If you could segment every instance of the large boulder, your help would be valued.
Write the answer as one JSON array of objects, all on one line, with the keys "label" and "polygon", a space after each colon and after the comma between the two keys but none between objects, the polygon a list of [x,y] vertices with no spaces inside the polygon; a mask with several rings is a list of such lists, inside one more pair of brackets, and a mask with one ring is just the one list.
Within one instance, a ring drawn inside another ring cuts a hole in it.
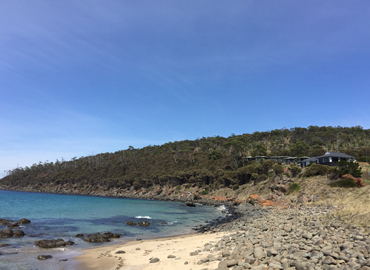
[{"label": "large boulder", "polygon": [[110,232],[105,232],[107,233],[103,233],[103,235],[108,237],[109,238],[120,238],[121,234],[112,233]]},{"label": "large boulder", "polygon": [[14,233],[13,230],[12,230],[8,228],[6,229],[4,229],[0,231],[0,237],[3,238],[7,238],[12,237]]},{"label": "large boulder", "polygon": [[7,228],[12,229],[18,229],[19,227],[20,226],[16,223],[12,224],[11,223],[7,225]]},{"label": "large boulder", "polygon": [[31,222],[31,221],[25,218],[24,218],[20,219],[20,220],[15,223],[17,224],[30,224]]},{"label": "large boulder", "polygon": [[26,234],[21,230],[15,230],[13,233],[13,237],[22,237]]},{"label": "large boulder", "polygon": [[103,234],[98,233],[94,234],[91,234],[84,237],[83,239],[85,242],[96,243],[101,243],[110,242],[110,238]]},{"label": "large boulder", "polygon": [[185,205],[189,207],[196,207],[195,203],[191,202],[186,202]]},{"label": "large boulder", "polygon": [[8,225],[13,222],[12,220],[4,219],[0,218],[0,225]]},{"label": "large boulder", "polygon": [[130,226],[134,226],[137,224],[135,222],[131,221],[127,221],[126,224]]},{"label": "large boulder", "polygon": [[145,221],[143,222],[139,221],[141,222],[138,222],[138,225],[142,227],[149,227],[150,225],[150,223]]},{"label": "large boulder", "polygon": [[52,248],[61,247],[66,245],[66,242],[62,239],[53,239],[51,240],[43,240],[35,241],[34,244],[39,247],[44,248]]}]

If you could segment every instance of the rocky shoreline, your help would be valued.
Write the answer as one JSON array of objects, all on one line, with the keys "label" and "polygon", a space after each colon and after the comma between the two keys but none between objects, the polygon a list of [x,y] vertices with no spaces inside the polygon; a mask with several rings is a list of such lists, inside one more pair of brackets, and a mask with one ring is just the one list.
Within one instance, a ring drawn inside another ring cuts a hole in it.
[{"label": "rocky shoreline", "polygon": [[207,231],[211,233],[224,232],[230,233],[216,243],[206,243],[203,249],[194,251],[193,256],[198,256],[198,265],[204,265],[205,270],[210,262],[219,261],[217,270],[268,269],[296,269],[300,270],[337,269],[359,269],[363,270],[370,269],[370,234],[362,229],[349,225],[342,224],[335,220],[328,220],[327,216],[333,211],[333,207],[325,206],[306,206],[302,205],[286,209],[279,209],[275,207],[262,207],[245,204],[237,207],[241,217],[232,222],[215,226],[210,226]]},{"label": "rocky shoreline", "polygon": [[[196,259],[201,269],[233,270],[252,269],[296,269],[301,270],[338,269],[344,270],[351,269],[359,269],[363,270],[370,269],[370,234],[361,228],[339,222],[336,218],[330,219],[336,207],[325,205],[306,205],[304,196],[299,194],[295,205],[278,198],[273,194],[264,200],[257,196],[251,197],[244,204],[234,200],[226,201],[203,200],[194,196],[165,196],[162,191],[158,196],[128,193],[112,197],[120,197],[165,200],[190,201],[216,205],[224,204],[229,206],[228,213],[225,218],[218,218],[194,229],[200,233],[209,234],[223,232],[227,234],[220,240],[216,242],[212,241],[205,244],[203,248],[192,251],[189,255]],[[111,196],[112,193],[99,193],[81,195]],[[12,190],[32,192],[42,192],[29,188],[21,190],[17,189]],[[50,193],[76,194],[59,191]],[[217,262],[217,267],[210,267],[213,263]]]}]

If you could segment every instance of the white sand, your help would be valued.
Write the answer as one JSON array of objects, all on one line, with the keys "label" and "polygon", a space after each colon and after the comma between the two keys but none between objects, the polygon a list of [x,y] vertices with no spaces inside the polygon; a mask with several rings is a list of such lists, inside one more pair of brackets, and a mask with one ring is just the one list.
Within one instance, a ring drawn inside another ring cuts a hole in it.
[{"label": "white sand", "polygon": [[[212,254],[217,257],[218,253],[202,252],[195,256],[190,256],[191,252],[204,249],[204,245],[212,241],[217,242],[225,235],[230,233],[217,233],[213,234],[195,234],[148,240],[140,241],[133,241],[125,244],[92,249],[86,250],[84,254],[76,258],[81,263],[78,269],[114,270],[136,270],[143,269],[148,270],[152,269],[158,270],[163,269],[170,270],[177,269],[175,270],[189,269],[198,270],[206,268],[217,268],[219,261],[208,262],[200,265],[197,264],[200,260],[207,257],[207,255]],[[161,260],[156,263],[149,263],[150,259],[155,257]],[[126,254],[114,254],[120,250],[126,251]],[[168,255],[175,255],[177,258],[167,258]],[[187,260],[188,264],[184,264]]]}]

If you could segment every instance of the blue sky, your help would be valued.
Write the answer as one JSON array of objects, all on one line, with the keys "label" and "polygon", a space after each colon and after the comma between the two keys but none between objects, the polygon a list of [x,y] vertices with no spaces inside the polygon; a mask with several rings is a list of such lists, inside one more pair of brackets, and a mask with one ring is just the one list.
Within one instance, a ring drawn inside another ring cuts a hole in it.
[{"label": "blue sky", "polygon": [[239,0],[231,1],[206,0],[166,1],[144,0],[110,1],[9,1],[0,1],[0,176],[7,170],[20,166],[29,166],[40,161],[52,161],[126,149],[131,145],[135,148],[206,136],[250,133],[287,127],[330,126],[362,126],[370,129],[370,75],[370,3],[366,1],[344,1],[340,0],[314,1]]}]

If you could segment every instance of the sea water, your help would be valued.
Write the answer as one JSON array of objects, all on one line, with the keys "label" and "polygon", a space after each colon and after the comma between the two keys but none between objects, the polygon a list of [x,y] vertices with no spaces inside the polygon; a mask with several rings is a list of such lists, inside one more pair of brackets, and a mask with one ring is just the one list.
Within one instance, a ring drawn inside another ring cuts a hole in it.
[{"label": "sea water", "polygon": [[[0,266],[0,270],[11,269],[36,269],[40,270],[47,269],[73,269],[73,261],[72,257],[79,253],[81,249],[100,246],[107,244],[98,244],[87,243],[79,238],[75,238],[76,234],[88,234],[109,232],[123,234],[119,240],[114,240],[108,244],[112,244],[137,239],[144,239],[190,233],[193,226],[198,225],[222,215],[220,208],[208,206],[187,207],[179,202],[171,202],[135,199],[91,196],[69,195],[7,191],[0,190],[0,218],[9,219],[16,221],[22,218],[31,220],[30,224],[21,225],[20,229],[24,231],[26,235],[20,238],[0,238]],[[55,239],[58,238],[74,241],[76,245],[55,249],[42,249],[35,246],[33,242],[43,239]],[[126,225],[126,221],[146,221],[150,223],[149,227],[132,226]],[[53,259],[45,261],[36,260],[39,254],[48,254],[53,255]],[[0,226],[0,230],[6,228],[6,226]]]}]

